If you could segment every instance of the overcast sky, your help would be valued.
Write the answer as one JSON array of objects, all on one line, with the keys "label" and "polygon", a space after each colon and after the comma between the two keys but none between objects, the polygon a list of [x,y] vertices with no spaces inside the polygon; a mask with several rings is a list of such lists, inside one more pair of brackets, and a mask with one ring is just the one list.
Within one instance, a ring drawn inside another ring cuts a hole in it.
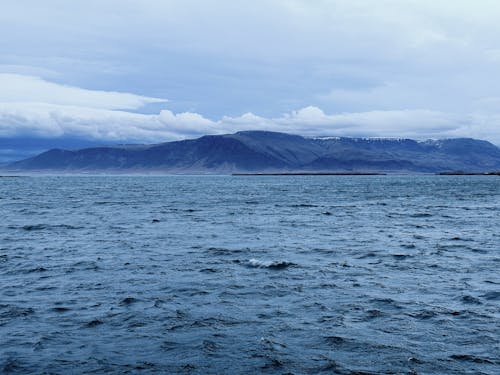
[{"label": "overcast sky", "polygon": [[330,135],[426,138],[471,137],[486,139],[500,145],[500,2],[496,0],[106,0],[5,0],[0,3],[0,137],[27,135],[49,137],[69,136],[114,141],[156,142],[247,129],[261,129],[291,132],[306,135]]}]

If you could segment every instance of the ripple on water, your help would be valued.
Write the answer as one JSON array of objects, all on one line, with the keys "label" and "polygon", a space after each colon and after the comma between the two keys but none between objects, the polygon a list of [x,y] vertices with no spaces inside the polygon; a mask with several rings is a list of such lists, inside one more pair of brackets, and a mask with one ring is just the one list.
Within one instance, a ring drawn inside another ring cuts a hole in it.
[{"label": "ripple on water", "polygon": [[0,373],[219,373],[242,373],[435,374],[500,374],[499,277],[498,218],[500,214],[500,180],[477,176],[440,178],[429,176],[258,177],[243,179],[226,176],[43,176],[1,181],[0,193],[3,224],[0,228]]}]

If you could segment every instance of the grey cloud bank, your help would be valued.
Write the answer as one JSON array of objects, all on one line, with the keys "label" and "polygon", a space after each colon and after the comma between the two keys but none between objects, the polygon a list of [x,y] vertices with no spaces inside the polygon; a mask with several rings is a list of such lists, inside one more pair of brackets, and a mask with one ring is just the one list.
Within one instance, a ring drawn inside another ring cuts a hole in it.
[{"label": "grey cloud bank", "polygon": [[229,133],[247,129],[280,131],[310,135],[407,137],[417,139],[459,137],[483,138],[500,145],[500,75],[500,28],[497,21],[500,14],[500,4],[495,1],[376,1],[307,1],[303,0],[239,1],[88,1],[67,2],[52,0],[42,2],[22,0],[2,5],[0,16],[0,127],[0,137],[34,136],[45,137],[76,137],[114,142],[159,142],[207,134]]}]

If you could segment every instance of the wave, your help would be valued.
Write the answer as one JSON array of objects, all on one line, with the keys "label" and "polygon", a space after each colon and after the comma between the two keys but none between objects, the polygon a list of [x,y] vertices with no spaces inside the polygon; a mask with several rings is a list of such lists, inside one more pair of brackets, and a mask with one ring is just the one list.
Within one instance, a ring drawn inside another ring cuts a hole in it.
[{"label": "wave", "polygon": [[254,259],[250,259],[246,264],[248,267],[257,268],[279,269],[284,269],[292,266],[296,266],[296,264],[291,262],[285,261],[265,261]]},{"label": "wave", "polygon": [[9,229],[20,229],[26,231],[39,231],[46,230],[65,229],[72,230],[77,229],[81,229],[84,227],[75,226],[67,224],[54,224],[56,225],[50,224],[27,224],[29,225],[19,226],[8,226]]}]

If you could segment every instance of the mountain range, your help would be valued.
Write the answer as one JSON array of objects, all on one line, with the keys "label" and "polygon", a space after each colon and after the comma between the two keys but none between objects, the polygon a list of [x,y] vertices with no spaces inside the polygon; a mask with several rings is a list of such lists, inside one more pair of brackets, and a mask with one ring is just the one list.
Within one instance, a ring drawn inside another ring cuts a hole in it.
[{"label": "mountain range", "polygon": [[6,169],[24,171],[103,171],[114,172],[156,171],[170,173],[301,172],[424,172],[429,173],[460,170],[471,172],[480,172],[500,170],[500,148],[486,141],[467,138],[419,141],[408,139],[329,137],[306,137],[283,133],[263,131],[242,131],[234,134],[218,135],[209,135],[194,139],[147,145],[128,145],[102,146],[75,150],[53,149],[29,158],[9,164]]}]

